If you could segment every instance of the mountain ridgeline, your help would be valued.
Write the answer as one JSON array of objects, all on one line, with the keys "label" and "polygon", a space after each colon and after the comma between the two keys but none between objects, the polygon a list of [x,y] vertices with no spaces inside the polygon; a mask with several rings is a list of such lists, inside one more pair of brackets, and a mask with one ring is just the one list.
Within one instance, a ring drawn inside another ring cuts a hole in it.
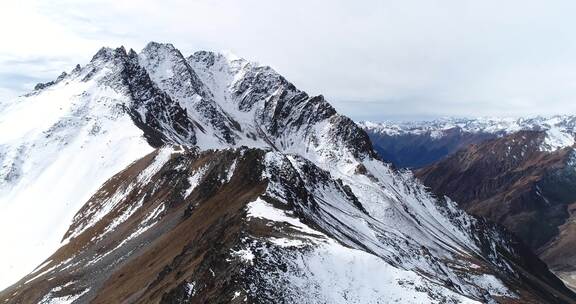
[{"label": "mountain ridgeline", "polygon": [[[132,50],[103,48],[85,65],[0,108],[0,129],[10,126],[13,134],[0,142],[0,199],[1,213],[22,219],[32,207],[44,212],[32,220],[9,221],[11,231],[23,230],[17,238],[2,235],[6,258],[25,252],[21,259],[2,262],[0,271],[15,269],[5,280],[12,284],[0,293],[1,303],[479,303],[576,303],[576,298],[533,252],[513,235],[483,219],[467,215],[449,198],[436,198],[409,172],[399,171],[378,157],[366,132],[348,118],[340,114],[321,96],[308,96],[274,70],[233,56],[201,51],[186,57],[170,44],[150,43],[139,53]],[[16,122],[42,109],[44,118],[24,125]],[[31,244],[18,244],[21,237],[29,238]]]}]

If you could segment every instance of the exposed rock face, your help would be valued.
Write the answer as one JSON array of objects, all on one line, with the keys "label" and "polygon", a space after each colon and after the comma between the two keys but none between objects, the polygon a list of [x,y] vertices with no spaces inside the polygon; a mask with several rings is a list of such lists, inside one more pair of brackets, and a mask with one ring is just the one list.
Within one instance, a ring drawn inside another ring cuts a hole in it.
[{"label": "exposed rock face", "polygon": [[[0,260],[9,261],[5,264],[0,263],[0,286],[5,286],[30,271],[48,255],[56,249],[74,214],[107,179],[153,149],[168,144],[176,144],[204,149],[217,149],[243,146],[269,148],[305,155],[319,161],[328,160],[328,156],[343,160],[353,156],[373,155],[369,138],[348,118],[338,114],[322,96],[312,97],[300,91],[272,69],[240,59],[211,52],[198,52],[186,59],[170,44],[151,43],[138,54],[131,50],[102,48],[88,64],[77,68],[49,86],[5,104],[0,110],[0,230],[22,230],[20,237],[0,233],[0,241],[8,247],[0,253]],[[29,209],[38,210],[31,226],[17,219],[30,216]],[[19,237],[32,240],[23,245]],[[344,154],[343,146],[349,147]]]},{"label": "exposed rock face", "polygon": [[571,272],[576,270],[576,254],[571,248],[575,244],[572,224],[576,199],[576,171],[574,167],[575,151],[569,147],[550,152],[541,148],[546,137],[546,133],[542,131],[523,131],[468,147],[437,163],[416,171],[416,175],[437,194],[451,197],[470,213],[486,217],[501,224],[517,235],[542,257],[551,268],[560,272]]},{"label": "exposed rock face", "polygon": [[[241,59],[210,52],[198,52],[187,58],[171,45],[151,43],[140,54],[122,49],[101,49],[87,65],[21,101],[23,105],[33,106],[54,94],[83,109],[74,125],[65,124],[70,113],[54,111],[52,128],[37,135],[2,143],[2,161],[6,168],[27,168],[29,159],[38,159],[46,151],[39,143],[55,146],[53,159],[64,153],[70,162],[80,160],[88,166],[86,172],[102,177],[115,167],[118,172],[92,190],[98,179],[90,179],[88,173],[63,180],[71,186],[52,190],[57,193],[81,185],[86,187],[67,197],[77,207],[58,249],[36,269],[0,293],[0,302],[16,303],[54,302],[95,303],[383,303],[396,301],[404,303],[575,303],[575,296],[548,270],[544,264],[512,235],[483,220],[469,216],[448,199],[435,199],[409,172],[399,172],[377,158],[367,134],[347,118],[337,113],[322,96],[310,97],[271,69]],[[48,163],[35,171],[22,170],[2,186],[10,190],[10,199],[24,205],[21,182],[38,183],[48,169],[66,170],[70,164]],[[78,143],[103,146],[102,157],[131,155],[104,168],[94,166],[94,154],[85,153]],[[127,140],[110,134],[133,134],[138,131],[135,147],[121,145]],[[18,147],[26,147],[26,159],[15,158]],[[66,201],[43,201],[61,209]],[[46,212],[43,217],[63,218],[57,213]],[[73,144],[62,144],[55,136]],[[117,169],[128,160],[135,162]],[[17,113],[9,109],[1,115]]]},{"label": "exposed rock face", "polygon": [[[570,294],[536,257],[511,237],[486,222],[469,218],[445,201],[436,207],[450,219],[452,229],[467,231],[466,235],[444,233],[436,237],[437,246],[426,245],[424,217],[412,206],[404,206],[415,222],[421,222],[423,232],[412,236],[391,231],[361,208],[362,199],[330,174],[303,158],[255,149],[248,149],[199,152],[178,147],[167,147],[146,156],[110,179],[79,211],[66,235],[67,242],[34,272],[0,295],[11,303],[30,303],[66,299],[81,303],[152,303],[221,303],[228,302],[281,303],[303,302],[308,303],[352,301],[362,303],[371,301],[434,302],[441,303],[467,301],[466,297],[482,301],[537,303],[544,302],[557,303],[570,302]],[[370,267],[370,276],[380,279],[370,292],[364,291],[362,277],[368,274],[365,269],[356,267]],[[340,281],[350,288],[333,290]],[[433,279],[423,279],[415,273],[424,273]],[[331,275],[345,275],[337,279]]]}]

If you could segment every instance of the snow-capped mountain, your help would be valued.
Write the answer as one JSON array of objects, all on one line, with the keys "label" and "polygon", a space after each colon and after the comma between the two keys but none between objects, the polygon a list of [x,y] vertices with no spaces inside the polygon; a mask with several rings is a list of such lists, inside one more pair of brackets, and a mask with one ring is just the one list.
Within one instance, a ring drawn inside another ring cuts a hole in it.
[{"label": "snow-capped mountain", "polygon": [[430,164],[471,144],[521,131],[543,131],[546,135],[539,149],[552,152],[575,144],[576,122],[576,116],[561,116],[522,118],[478,118],[468,119],[450,118],[427,121],[387,122],[376,123],[364,121],[359,124],[369,135],[380,155],[400,167],[417,168]]},{"label": "snow-capped mountain", "polygon": [[[296,149],[306,149],[302,139],[315,130],[298,129],[298,121],[285,121],[286,112],[281,104],[275,103],[289,101],[294,104],[288,111],[300,111],[303,119],[318,119],[331,115],[335,125],[348,122],[347,118],[335,114],[334,109],[320,97],[309,97],[272,70],[243,60],[208,52],[200,52],[186,59],[173,46],[151,43],[139,54],[119,49],[102,48],[88,64],[60,77],[54,82],[37,86],[39,90],[3,105],[0,123],[0,190],[0,228],[4,231],[15,229],[19,234],[0,234],[0,242],[21,246],[9,246],[0,253],[0,259],[8,262],[0,264],[0,282],[4,285],[32,270],[31,260],[38,263],[56,249],[74,214],[91,195],[109,178],[132,162],[167,142],[191,146],[196,145],[203,149],[233,146],[276,147],[288,149],[298,142]],[[331,142],[321,146],[321,150],[328,151],[339,143]],[[262,95],[268,99],[267,107],[261,106],[264,102]],[[28,218],[36,224],[31,225],[22,218]],[[200,82],[199,74],[204,77],[204,82]],[[336,131],[347,132],[345,127]],[[21,239],[30,240],[22,245]],[[335,132],[327,127],[325,132]]]},{"label": "snow-capped mountain", "polygon": [[365,121],[359,123],[362,127],[373,130],[376,132],[385,133],[390,135],[411,134],[420,134],[431,133],[432,136],[437,138],[443,136],[443,131],[458,128],[467,133],[485,133],[508,134],[523,130],[544,131],[550,131],[550,138],[559,133],[574,133],[576,129],[576,117],[567,115],[557,115],[549,117],[513,118],[447,118],[428,121],[385,122],[376,123]]},{"label": "snow-capped mountain", "polygon": [[[410,173],[397,171],[377,158],[367,134],[348,118],[337,113],[322,96],[308,96],[269,67],[213,52],[198,52],[186,58],[170,44],[151,43],[139,53],[121,48],[100,50],[88,65],[76,69],[30,94],[2,107],[0,129],[21,127],[17,134],[0,136],[2,163],[2,205],[18,205],[20,209],[6,209],[15,220],[3,229],[17,231],[20,226],[34,232],[51,231],[43,235],[27,234],[30,240],[44,240],[44,262],[38,256],[20,257],[21,270],[31,272],[0,294],[0,301],[11,303],[54,303],[59,301],[81,303],[203,303],[207,302],[302,303],[383,303],[395,301],[406,303],[474,303],[478,302],[573,303],[576,298],[524,245],[498,227],[465,214],[451,200],[434,198]],[[28,249],[15,242],[21,235],[2,240],[14,255]],[[17,122],[37,114],[40,106],[50,119],[39,118],[29,125]],[[38,220],[26,220],[26,213],[36,208],[43,208]],[[64,231],[51,225],[56,222],[69,226]],[[35,270],[25,268],[36,262]],[[51,256],[45,252],[57,248]]]}]

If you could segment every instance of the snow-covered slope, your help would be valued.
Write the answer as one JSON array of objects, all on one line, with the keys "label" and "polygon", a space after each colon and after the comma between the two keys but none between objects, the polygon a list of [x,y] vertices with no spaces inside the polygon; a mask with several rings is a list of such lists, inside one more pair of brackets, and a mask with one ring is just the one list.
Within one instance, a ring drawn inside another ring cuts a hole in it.
[{"label": "snow-covered slope", "polygon": [[[0,222],[0,241],[3,245],[0,251],[0,287],[4,287],[30,271],[48,255],[56,249],[73,216],[82,205],[106,180],[135,160],[153,150],[142,136],[142,132],[121,107],[130,102],[130,98],[110,86],[102,84],[104,78],[117,70],[111,63],[98,63],[94,62],[81,69],[77,69],[54,85],[11,101],[3,105],[0,111]],[[92,69],[98,67],[90,81],[82,81]]]},{"label": "snow-covered slope", "polygon": [[[76,213],[59,250],[28,276],[1,294],[0,298],[16,302],[73,298],[80,302],[144,302],[194,298],[196,302],[223,301],[223,297],[263,302],[284,298],[307,302],[385,302],[398,299],[404,302],[491,301],[502,298],[531,302],[543,300],[554,302],[570,301],[573,296],[536,258],[509,235],[458,210],[451,201],[432,197],[409,173],[398,172],[377,158],[367,135],[348,118],[337,113],[322,96],[308,96],[270,68],[231,56],[201,51],[187,58],[171,45],[151,43],[141,52],[104,48],[97,53],[91,63],[23,99],[36,105],[44,94],[80,87],[73,95],[86,97],[82,105],[94,104],[116,110],[116,119],[126,123],[111,132],[134,139],[137,148],[121,148],[131,140],[121,139],[106,147],[103,135],[97,137],[99,147],[124,156],[125,163],[159,147],[108,180],[80,209],[84,197],[78,196],[72,207],[58,199],[49,203],[57,209]],[[102,183],[87,176],[73,176],[58,190],[67,194],[79,185]],[[82,162],[94,167],[94,177],[112,174],[98,166],[98,159],[88,154]],[[386,284],[361,287],[367,279],[365,265]],[[24,190],[15,192],[9,202],[31,207]],[[106,103],[94,97],[100,89],[118,97]],[[99,118],[107,111],[89,107],[88,114]],[[62,221],[62,213],[54,211],[43,216]],[[331,269],[319,267],[320,261],[344,266]],[[2,162],[15,163],[19,153],[11,153]],[[31,154],[43,155],[42,145],[34,145]],[[25,222],[37,229],[51,230],[47,225]],[[18,179],[5,185],[18,189]],[[8,242],[16,251],[23,249],[15,242]],[[6,150],[18,148],[7,140]],[[240,266],[230,254],[247,263]],[[335,275],[344,275],[338,280],[326,279]],[[73,97],[61,102],[73,105]],[[39,178],[25,176],[34,184]],[[67,132],[83,130],[73,126]],[[251,278],[243,283],[237,281],[243,277]],[[26,260],[23,265],[41,261]],[[39,176],[48,171],[38,168]],[[60,121],[66,115],[55,115]],[[58,170],[71,170],[68,165]]]},{"label": "snow-covered slope", "polygon": [[472,214],[488,218],[502,225],[519,237],[538,254],[552,270],[568,274],[576,270],[576,255],[572,249],[575,244],[573,203],[576,199],[576,172],[573,165],[574,148],[566,148],[553,151],[541,150],[542,143],[546,141],[546,134],[540,131],[520,131],[514,133],[469,146],[434,164],[415,171],[416,176],[432,191],[440,195],[446,195],[458,202],[460,206]]}]

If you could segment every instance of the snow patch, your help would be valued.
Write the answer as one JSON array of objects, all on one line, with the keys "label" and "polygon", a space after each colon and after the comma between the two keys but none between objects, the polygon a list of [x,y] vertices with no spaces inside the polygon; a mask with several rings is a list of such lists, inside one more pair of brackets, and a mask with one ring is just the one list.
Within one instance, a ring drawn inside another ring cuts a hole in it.
[{"label": "snow patch", "polygon": [[273,237],[269,239],[269,241],[277,246],[282,247],[295,247],[300,248],[305,246],[306,244],[302,241],[297,239],[277,238]]},{"label": "snow patch", "polygon": [[208,168],[208,166],[204,166],[196,170],[192,175],[188,177],[188,181],[190,185],[190,187],[185,191],[184,195],[184,199],[186,199],[199,184],[202,179],[206,173]]},{"label": "snow patch", "polygon": [[237,161],[238,160],[234,160],[234,161],[228,170],[225,182],[227,183],[230,182],[231,179],[236,169]]},{"label": "snow patch", "polygon": [[187,294],[188,298],[189,298],[195,295],[196,291],[195,292],[195,287],[196,283],[194,282],[190,282],[192,283],[186,283]]},{"label": "snow patch", "polygon": [[42,304],[68,304],[72,303],[88,292],[91,288],[88,288],[77,294],[73,295],[62,296],[60,297],[54,296],[54,293],[58,292],[63,288],[61,287],[57,287],[53,289],[41,299],[39,303]]},{"label": "snow patch", "polygon": [[313,234],[318,234],[317,231],[310,228],[306,225],[302,223],[299,219],[292,217],[288,216],[284,211],[276,208],[267,202],[260,198],[258,198],[252,202],[247,205],[248,209],[248,217],[257,218],[263,218],[271,221],[278,222],[284,222],[289,224],[295,228],[303,232]]},{"label": "snow patch", "polygon": [[551,152],[567,147],[571,147],[575,144],[574,133],[568,133],[564,131],[559,128],[552,128],[547,131],[541,150]]},{"label": "snow patch", "polygon": [[232,253],[233,255],[239,257],[242,261],[247,262],[251,264],[253,264],[253,259],[254,261],[255,256],[250,249],[240,249],[242,250],[234,251]]},{"label": "snow patch", "polygon": [[492,275],[486,274],[481,275],[473,277],[473,282],[477,284],[480,287],[488,291],[491,295],[500,296],[517,297],[517,295],[510,291],[506,287],[499,279]]}]

